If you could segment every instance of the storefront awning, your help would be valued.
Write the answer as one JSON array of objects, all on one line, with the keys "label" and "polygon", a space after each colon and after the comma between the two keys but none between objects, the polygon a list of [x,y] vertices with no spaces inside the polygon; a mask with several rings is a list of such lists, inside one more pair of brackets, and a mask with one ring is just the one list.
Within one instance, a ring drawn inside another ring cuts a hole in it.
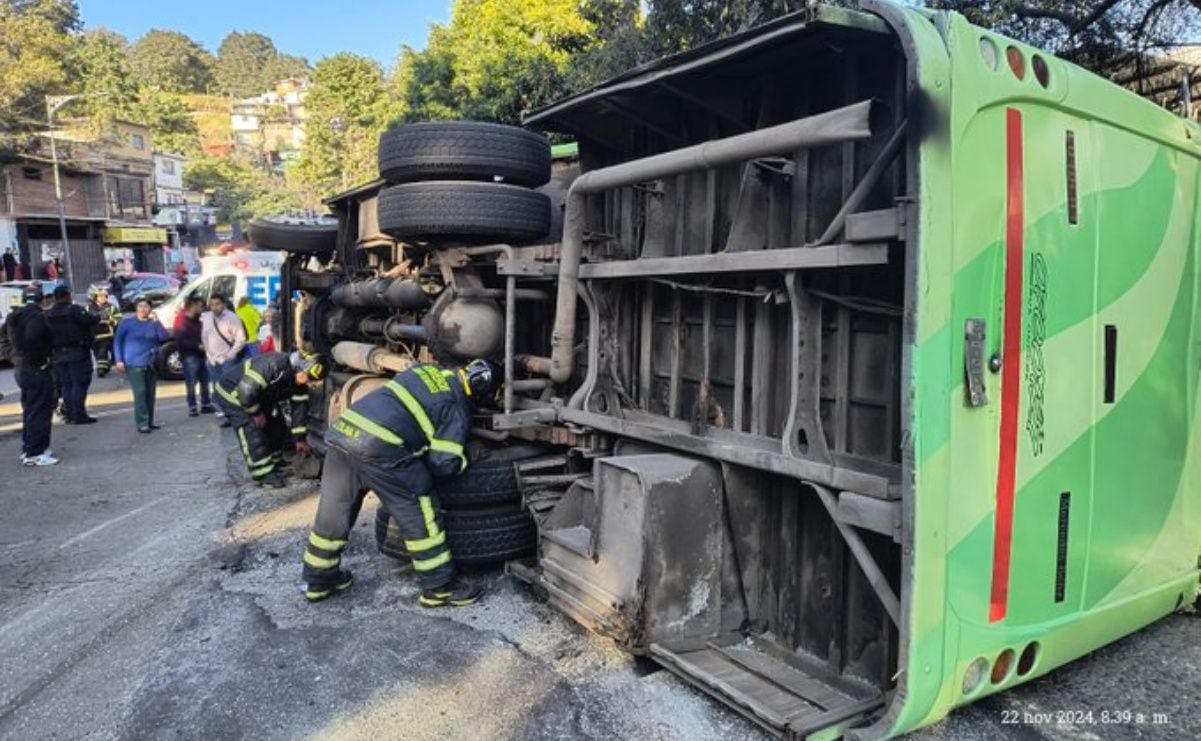
[{"label": "storefront awning", "polygon": [[152,227],[107,227],[102,230],[102,241],[106,244],[155,244],[162,245],[168,242],[167,234],[165,229]]}]

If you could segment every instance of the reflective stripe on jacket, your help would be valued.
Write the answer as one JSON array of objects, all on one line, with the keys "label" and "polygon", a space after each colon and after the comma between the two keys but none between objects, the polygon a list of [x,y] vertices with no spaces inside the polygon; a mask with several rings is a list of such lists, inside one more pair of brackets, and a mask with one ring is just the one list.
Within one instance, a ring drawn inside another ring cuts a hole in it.
[{"label": "reflective stripe on jacket", "polygon": [[371,392],[350,406],[331,426],[326,438],[328,443],[347,452],[374,458],[387,457],[387,448],[393,448],[393,455],[424,455],[431,473],[437,477],[458,474],[468,466],[464,448],[470,432],[472,404],[460,377],[452,371],[445,371],[434,365],[422,364],[399,373],[384,386]]}]

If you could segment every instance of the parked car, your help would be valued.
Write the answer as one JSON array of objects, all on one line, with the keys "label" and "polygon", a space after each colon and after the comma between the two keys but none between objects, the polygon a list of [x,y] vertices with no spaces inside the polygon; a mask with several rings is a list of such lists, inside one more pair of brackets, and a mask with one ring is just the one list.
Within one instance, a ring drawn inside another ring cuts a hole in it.
[{"label": "parked car", "polygon": [[58,280],[17,280],[0,283],[0,321],[3,321],[14,307],[21,305],[21,294],[25,288],[34,283],[41,283],[46,294],[50,294],[58,284]]},{"label": "parked car", "polygon": [[[21,305],[22,301],[21,296],[24,289],[34,283],[41,283],[46,294],[50,294],[59,283],[55,280],[20,280],[0,283],[0,331],[5,331],[4,324],[10,312],[15,308]],[[11,359],[8,355],[9,347],[6,343],[0,343],[0,368],[5,368],[11,366]]]},{"label": "parked car", "polygon": [[[153,306],[158,306],[179,293],[181,282],[173,276],[158,273],[136,272],[123,277],[125,284],[120,296],[115,296],[122,311],[132,311],[136,302],[144,298],[148,298]],[[110,280],[93,281],[92,286],[109,291],[111,287]]]}]

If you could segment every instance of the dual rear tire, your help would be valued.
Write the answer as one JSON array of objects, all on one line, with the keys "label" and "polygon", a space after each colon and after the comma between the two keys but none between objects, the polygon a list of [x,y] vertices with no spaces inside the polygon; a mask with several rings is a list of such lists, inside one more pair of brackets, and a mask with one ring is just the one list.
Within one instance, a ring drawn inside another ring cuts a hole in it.
[{"label": "dual rear tire", "polygon": [[[519,460],[536,456],[540,450],[530,446],[512,446],[474,455],[468,469],[460,476],[440,480],[437,485],[439,503],[442,507],[448,544],[455,563],[466,568],[480,568],[532,555],[535,551],[537,534],[534,520],[523,508],[514,464]],[[392,558],[407,561],[408,557],[398,526],[382,507],[377,512],[375,526],[376,543],[381,553]]]},{"label": "dual rear tire", "polygon": [[379,173],[390,185],[379,192],[378,213],[380,231],[404,241],[469,243],[496,242],[525,243],[547,236],[551,225],[551,206],[549,197],[531,189],[549,181],[551,163],[549,143],[545,136],[516,127],[490,123],[463,121],[449,121],[412,124],[387,131],[381,136],[379,151]]}]

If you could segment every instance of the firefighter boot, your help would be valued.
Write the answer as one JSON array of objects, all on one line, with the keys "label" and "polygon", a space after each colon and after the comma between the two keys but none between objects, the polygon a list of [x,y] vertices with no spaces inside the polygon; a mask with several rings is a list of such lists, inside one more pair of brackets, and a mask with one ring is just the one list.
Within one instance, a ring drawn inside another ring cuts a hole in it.
[{"label": "firefighter boot", "polygon": [[457,579],[453,579],[452,581],[439,587],[423,590],[419,596],[418,603],[424,607],[433,607],[450,606],[457,607],[466,606],[477,603],[482,593],[478,588],[467,584]]},{"label": "firefighter boot", "polygon": [[311,602],[321,601],[349,588],[353,582],[353,574],[348,570],[340,568],[340,555],[346,544],[346,539],[329,539],[311,531],[304,555],[303,578],[306,583],[305,598]]},{"label": "firefighter boot", "polygon": [[310,602],[319,602],[348,589],[353,583],[353,574],[348,569],[338,569],[318,577],[314,577],[315,581],[310,581],[306,583],[305,598]]}]

